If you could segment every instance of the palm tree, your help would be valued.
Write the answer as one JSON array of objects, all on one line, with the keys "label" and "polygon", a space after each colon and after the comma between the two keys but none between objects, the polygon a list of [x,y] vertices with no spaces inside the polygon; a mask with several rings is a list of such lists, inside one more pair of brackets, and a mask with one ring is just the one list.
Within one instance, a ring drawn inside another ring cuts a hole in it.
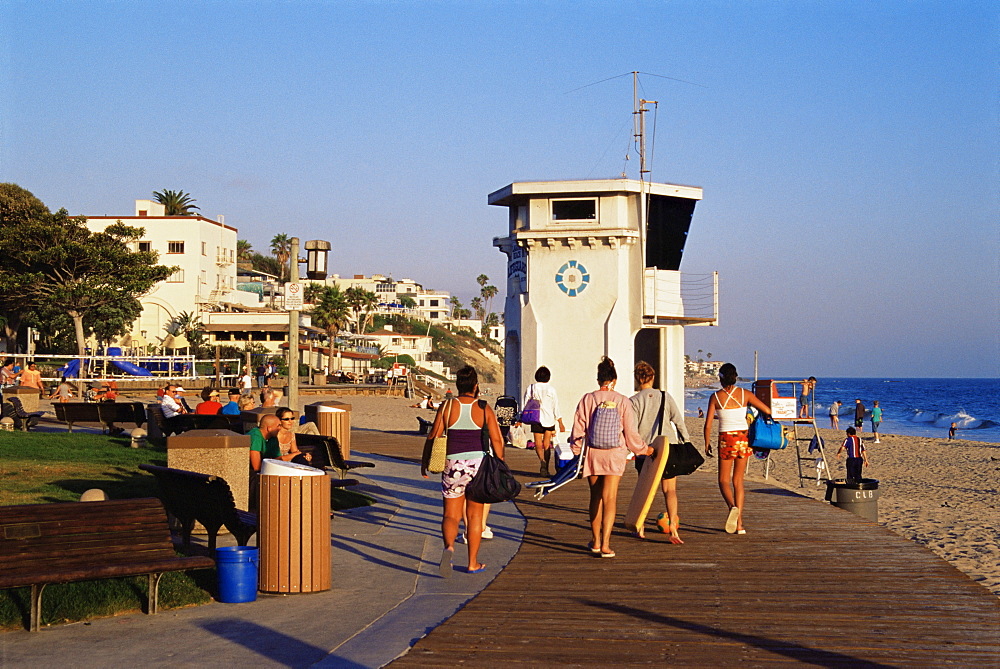
[{"label": "palm tree", "polygon": [[291,251],[291,239],[287,234],[281,233],[274,236],[270,243],[270,250],[277,260],[283,269],[280,275],[283,280],[288,275],[286,267],[287,267]]},{"label": "palm tree", "polygon": [[476,280],[479,285],[483,288],[489,281],[489,277],[484,274],[480,274]]},{"label": "palm tree", "polygon": [[315,304],[318,300],[326,286],[322,284],[314,282],[308,282],[303,290],[304,303]]},{"label": "palm tree", "polygon": [[483,299],[485,312],[490,313],[492,300],[498,293],[498,289],[492,285],[486,285],[481,288],[481,295]]},{"label": "palm tree", "polygon": [[344,291],[344,297],[349,307],[354,315],[354,320],[357,326],[357,330],[359,334],[361,329],[360,324],[360,319],[359,315],[364,303],[364,297],[363,295],[366,291],[362,288],[355,286],[351,286]]},{"label": "palm tree", "polygon": [[477,320],[483,320],[485,316],[485,309],[483,305],[482,297],[475,297],[470,301],[470,305],[475,312]]},{"label": "palm tree", "polygon": [[250,263],[253,250],[250,241],[243,239],[238,239],[236,248],[237,256],[237,262],[242,263]]},{"label": "palm tree", "polygon": [[312,311],[312,322],[326,331],[332,347],[334,347],[337,333],[341,330],[348,319],[350,309],[343,292],[342,293],[337,285],[323,287]]},{"label": "palm tree", "polygon": [[365,314],[364,325],[361,332],[364,333],[373,322],[374,318],[374,311],[376,310],[379,300],[378,296],[373,291],[361,290],[361,296],[362,302],[361,307]]},{"label": "palm tree", "polygon": [[454,295],[450,297],[450,303],[452,307],[452,318],[458,318],[458,312],[462,309],[463,305],[457,296]]},{"label": "palm tree", "polygon": [[165,209],[165,215],[170,216],[190,216],[195,214],[192,210],[197,210],[200,208],[192,203],[197,201],[184,191],[165,190],[161,191],[154,191],[153,195],[157,202],[164,205]]}]

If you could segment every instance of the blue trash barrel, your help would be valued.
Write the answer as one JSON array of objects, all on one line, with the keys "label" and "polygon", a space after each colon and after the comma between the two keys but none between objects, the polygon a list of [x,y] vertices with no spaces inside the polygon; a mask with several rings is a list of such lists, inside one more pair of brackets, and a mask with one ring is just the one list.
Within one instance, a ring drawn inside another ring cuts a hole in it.
[{"label": "blue trash barrel", "polygon": [[233,546],[216,548],[216,560],[218,579],[219,601],[225,603],[242,603],[256,600],[258,580],[258,551],[256,547]]},{"label": "blue trash barrel", "polygon": [[122,349],[119,347],[108,347],[105,355],[112,356],[122,356]]}]

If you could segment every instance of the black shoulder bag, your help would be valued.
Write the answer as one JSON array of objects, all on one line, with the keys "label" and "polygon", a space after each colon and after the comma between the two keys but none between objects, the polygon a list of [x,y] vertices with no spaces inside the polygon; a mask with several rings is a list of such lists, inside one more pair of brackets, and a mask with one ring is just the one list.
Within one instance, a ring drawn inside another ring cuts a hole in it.
[{"label": "black shoulder bag", "polygon": [[484,504],[493,504],[511,500],[519,494],[521,487],[520,483],[516,480],[505,462],[493,454],[490,445],[490,439],[488,427],[485,401],[479,399],[479,404],[483,411],[483,425],[481,429],[481,443],[484,454],[477,473],[466,487],[465,495],[468,500]]},{"label": "black shoulder bag", "polygon": [[[682,475],[689,475],[698,469],[704,462],[704,458],[690,441],[671,445],[664,471],[664,478],[671,478]],[[662,435],[662,423],[665,400],[665,392],[661,390],[662,396],[661,400],[660,419],[661,424],[660,431]],[[679,439],[680,431],[674,426]]]}]

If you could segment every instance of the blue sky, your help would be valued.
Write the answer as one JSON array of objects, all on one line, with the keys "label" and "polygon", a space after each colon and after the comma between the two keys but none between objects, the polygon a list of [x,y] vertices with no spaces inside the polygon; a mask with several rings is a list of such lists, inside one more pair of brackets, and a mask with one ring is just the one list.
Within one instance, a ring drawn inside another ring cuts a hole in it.
[{"label": "blue sky", "polygon": [[631,78],[615,76],[636,70],[694,83],[644,75],[641,94],[658,102],[653,180],[702,186],[706,197],[697,208],[681,270],[695,273],[721,271],[720,327],[687,329],[689,353],[702,349],[749,372],[757,349],[763,373],[776,376],[1000,376],[1000,249],[997,112],[998,4],[990,2],[711,2],[354,2],[53,2],[0,2],[0,179],[25,186],[50,206],[79,214],[129,214],[135,200],[163,188],[190,191],[208,218],[221,214],[261,251],[275,233],[332,240],[331,270],[342,275],[388,273],[471,298],[476,274],[485,273],[503,290],[504,258],[490,243],[506,229],[506,210],[486,205],[486,194],[516,180],[613,177],[623,170],[631,119]]}]

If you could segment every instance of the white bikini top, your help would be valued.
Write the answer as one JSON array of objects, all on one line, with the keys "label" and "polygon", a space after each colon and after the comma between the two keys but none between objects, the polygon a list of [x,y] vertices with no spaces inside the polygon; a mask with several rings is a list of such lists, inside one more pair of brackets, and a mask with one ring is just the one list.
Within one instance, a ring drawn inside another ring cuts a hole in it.
[{"label": "white bikini top", "polygon": [[719,421],[719,432],[729,432],[744,431],[748,429],[748,424],[746,418],[746,409],[745,405],[732,408],[724,408],[724,406],[729,404],[730,400],[740,402],[732,395],[736,388],[731,392],[727,392],[727,398],[725,403],[720,402],[717,394],[713,395],[718,406],[716,411]]}]

